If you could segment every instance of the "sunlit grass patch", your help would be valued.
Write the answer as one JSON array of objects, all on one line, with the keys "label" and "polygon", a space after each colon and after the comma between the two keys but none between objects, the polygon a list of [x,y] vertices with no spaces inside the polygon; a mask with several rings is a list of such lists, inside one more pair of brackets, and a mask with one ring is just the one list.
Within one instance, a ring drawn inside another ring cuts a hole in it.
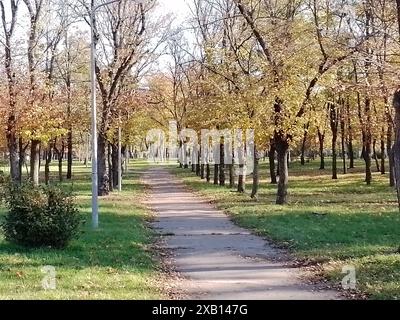
[{"label": "sunlit grass patch", "polygon": [[[91,230],[90,183],[90,172],[83,166],[76,166],[74,171],[76,175],[73,184],[65,182],[62,186],[72,189],[77,198],[81,213],[86,218],[86,223],[82,230],[82,235],[64,250],[56,250],[48,248],[36,249],[26,249],[6,242],[0,237],[0,299],[156,299],[164,297],[158,281],[159,273],[157,263],[151,250],[154,234],[148,227],[147,223],[152,217],[149,211],[139,203],[144,194],[144,188],[139,179],[139,173],[147,167],[144,163],[134,163],[128,176],[124,181],[122,194],[116,192],[107,197],[100,200],[100,228],[96,231]],[[46,265],[55,266],[57,290],[43,290],[42,281],[45,275],[41,270]]]},{"label": "sunlit grass patch", "polygon": [[[323,263],[324,275],[339,285],[343,276],[341,272],[344,265],[355,265],[358,282],[358,289],[377,299],[400,299],[400,254],[397,254],[400,244],[400,218],[395,191],[389,186],[388,175],[374,173],[372,186],[367,186],[363,172],[363,162],[356,162],[357,168],[344,175],[339,175],[339,180],[332,180],[330,170],[319,170],[318,162],[307,163],[304,167],[297,163],[290,164],[290,173],[289,204],[284,206],[275,206],[276,186],[269,184],[269,170],[266,163],[262,163],[260,193],[257,201],[250,199],[249,194],[239,194],[228,188],[222,188],[202,181],[188,170],[170,167],[170,170],[183,179],[188,186],[215,202],[218,207],[227,211],[235,222],[264,236],[289,249],[299,259]],[[247,182],[251,184],[251,177],[247,177]]]}]

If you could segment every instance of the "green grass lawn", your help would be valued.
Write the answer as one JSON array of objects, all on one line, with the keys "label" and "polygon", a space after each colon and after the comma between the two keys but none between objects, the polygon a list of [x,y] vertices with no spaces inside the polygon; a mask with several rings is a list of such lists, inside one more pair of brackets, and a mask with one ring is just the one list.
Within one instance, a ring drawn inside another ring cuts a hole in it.
[{"label": "green grass lawn", "polygon": [[398,209],[394,190],[388,186],[388,175],[374,174],[374,182],[370,187],[364,183],[363,162],[357,162],[357,168],[346,175],[341,175],[338,181],[332,181],[330,169],[319,171],[319,162],[312,162],[303,167],[296,163],[291,164],[290,173],[290,204],[285,206],[274,205],[276,186],[270,185],[267,164],[262,164],[262,182],[258,201],[250,199],[249,194],[241,195],[227,188],[222,188],[202,181],[187,169],[170,168],[173,172],[183,179],[190,187],[211,199],[222,209],[229,213],[235,222],[264,236],[289,249],[299,259],[314,263],[322,268],[322,274],[336,284],[340,284],[343,277],[341,273],[343,265],[356,266],[358,290],[366,294],[373,299],[400,299],[400,254],[396,253],[400,246],[400,214]]},{"label": "green grass lawn", "polygon": [[[139,180],[139,173],[146,168],[144,163],[134,163],[130,171],[129,177],[125,179],[122,194],[115,193],[101,200],[100,215],[100,229],[96,231],[91,230],[90,211],[90,199],[91,190],[89,169],[78,165],[74,167],[74,181],[72,186],[65,183],[66,188],[72,187],[86,222],[81,239],[75,240],[66,250],[40,249],[27,249],[7,243],[0,235],[0,299],[156,299],[164,297],[159,286],[160,271],[150,249],[155,234],[147,227],[147,222],[151,219],[151,215],[147,209],[139,204],[139,199],[144,196],[145,189]],[[55,266],[57,274],[57,289],[47,291],[43,289],[41,283],[44,276],[41,272],[42,266]],[[4,208],[1,208],[1,214],[4,214]]]}]

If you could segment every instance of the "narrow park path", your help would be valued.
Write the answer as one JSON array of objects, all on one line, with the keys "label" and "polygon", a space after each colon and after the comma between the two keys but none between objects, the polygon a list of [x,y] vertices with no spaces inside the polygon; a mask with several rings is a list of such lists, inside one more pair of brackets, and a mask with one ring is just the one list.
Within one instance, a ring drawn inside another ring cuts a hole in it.
[{"label": "narrow park path", "polygon": [[165,169],[161,168],[155,168],[148,171],[143,178],[151,189],[147,203],[152,210],[157,214],[157,221],[152,225],[163,237],[163,245],[172,255],[171,259],[175,269],[185,280],[179,282],[177,289],[186,293],[187,297],[191,299],[232,300],[246,299],[259,300],[304,300],[339,299],[337,292],[319,290],[314,286],[304,283],[300,280],[301,272],[298,268],[289,268],[280,258],[283,254],[260,237],[254,235],[250,232],[237,226],[224,214],[206,201],[186,189],[182,183]]}]

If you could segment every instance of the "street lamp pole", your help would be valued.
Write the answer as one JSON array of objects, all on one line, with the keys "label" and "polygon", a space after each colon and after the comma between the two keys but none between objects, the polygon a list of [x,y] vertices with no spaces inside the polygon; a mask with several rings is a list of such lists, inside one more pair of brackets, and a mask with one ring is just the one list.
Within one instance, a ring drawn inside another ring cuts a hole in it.
[{"label": "street lamp pole", "polygon": [[[91,91],[91,107],[92,129],[92,225],[95,230],[99,227],[99,216],[98,193],[98,153],[97,118],[96,84],[96,52],[95,15],[97,10],[102,7],[122,1],[120,0],[112,0],[95,6],[95,0],[91,0],[90,14],[91,30],[91,60],[90,69]],[[130,0],[141,4],[144,0]],[[121,160],[121,152],[119,156]],[[122,189],[122,184],[119,188]],[[122,179],[120,177],[120,184]]]}]

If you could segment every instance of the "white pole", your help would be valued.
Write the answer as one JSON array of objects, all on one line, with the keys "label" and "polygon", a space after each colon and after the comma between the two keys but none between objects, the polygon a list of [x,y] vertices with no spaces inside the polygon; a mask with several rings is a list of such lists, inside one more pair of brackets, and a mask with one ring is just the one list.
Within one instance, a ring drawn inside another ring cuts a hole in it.
[{"label": "white pole", "polygon": [[122,137],[121,118],[119,115],[119,119],[118,138],[118,188],[119,192],[122,192],[122,143],[121,141]]},{"label": "white pole", "polygon": [[[91,80],[91,95],[92,117],[92,185],[92,225],[94,229],[97,229],[99,225],[99,218],[98,195],[98,162],[97,153],[98,149],[97,136],[97,117],[96,94],[96,82],[95,63],[96,59],[95,36],[95,32],[94,28],[95,22],[95,14],[97,9],[104,6],[121,1],[119,0],[112,0],[108,2],[101,4],[97,6],[94,5],[94,0],[91,0],[90,20],[91,22],[91,64],[90,68]],[[137,1],[135,2],[141,3],[141,1]]]},{"label": "white pole", "polygon": [[97,117],[96,94],[96,84],[95,63],[96,59],[95,36],[95,13],[94,0],[91,0],[91,64],[90,75],[91,73],[91,103],[92,111],[91,109],[92,125],[92,227],[96,230],[99,226],[98,197],[98,162],[97,153],[98,149],[97,132]]}]

